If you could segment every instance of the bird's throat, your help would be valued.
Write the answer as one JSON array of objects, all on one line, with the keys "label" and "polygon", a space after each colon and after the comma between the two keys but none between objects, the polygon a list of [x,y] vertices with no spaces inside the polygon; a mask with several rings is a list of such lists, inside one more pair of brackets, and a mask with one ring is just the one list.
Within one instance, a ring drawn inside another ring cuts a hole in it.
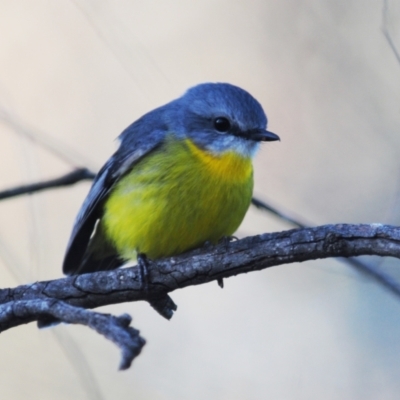
[{"label": "bird's throat", "polygon": [[236,152],[231,150],[218,154],[214,154],[197,146],[194,142],[187,138],[185,142],[193,156],[209,171],[209,173],[215,177],[229,181],[234,181],[238,182],[247,180],[251,177],[253,170],[251,157],[244,157]]}]

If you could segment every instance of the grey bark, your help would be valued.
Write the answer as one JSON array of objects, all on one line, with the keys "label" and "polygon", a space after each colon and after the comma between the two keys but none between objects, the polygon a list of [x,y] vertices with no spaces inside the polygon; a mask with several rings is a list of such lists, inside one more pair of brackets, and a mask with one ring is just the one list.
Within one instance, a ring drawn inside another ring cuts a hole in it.
[{"label": "grey bark", "polygon": [[[50,281],[46,281],[0,290],[0,332],[13,327],[49,316],[68,323],[80,323],[95,329],[119,345],[123,351],[122,368],[127,368],[145,343],[137,331],[129,326],[129,316],[115,317],[83,310],[106,305],[132,301],[146,300],[152,303],[164,304],[172,312],[176,307],[167,294],[177,289],[181,289],[188,286],[202,284],[248,272],[257,271],[278,265],[332,257],[351,257],[365,255],[389,256],[400,258],[400,228],[381,224],[358,225],[340,224],[262,234],[231,242],[225,242],[215,246],[204,247],[175,257],[153,261],[149,260],[149,281],[147,285],[143,285],[137,266],[109,271],[74,276]],[[92,321],[101,321],[96,324]]]}]

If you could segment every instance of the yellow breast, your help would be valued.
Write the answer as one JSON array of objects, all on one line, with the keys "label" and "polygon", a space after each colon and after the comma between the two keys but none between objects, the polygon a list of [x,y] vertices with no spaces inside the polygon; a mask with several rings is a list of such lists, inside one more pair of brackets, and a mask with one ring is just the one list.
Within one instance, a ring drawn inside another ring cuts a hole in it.
[{"label": "yellow breast", "polygon": [[136,252],[144,253],[151,259],[175,255],[202,245],[207,241],[215,243],[222,237],[232,235],[242,221],[251,201],[253,182],[253,176],[251,160],[230,151],[217,156],[199,148],[190,140],[180,141],[170,136],[162,147],[145,157],[118,183],[106,202],[104,216],[101,223],[107,235],[123,258],[128,260],[134,258]]},{"label": "yellow breast", "polygon": [[253,171],[251,160],[250,158],[245,158],[231,150],[220,155],[216,155],[202,149],[195,145],[191,140],[187,139],[186,143],[193,156],[199,160],[205,170],[204,173],[207,173],[211,175],[213,179],[220,179],[232,182],[238,182],[249,179]]}]

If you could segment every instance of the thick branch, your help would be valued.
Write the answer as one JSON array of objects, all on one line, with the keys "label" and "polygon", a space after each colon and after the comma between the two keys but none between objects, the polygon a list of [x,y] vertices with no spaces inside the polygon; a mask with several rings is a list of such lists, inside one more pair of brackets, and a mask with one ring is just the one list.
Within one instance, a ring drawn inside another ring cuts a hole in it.
[{"label": "thick branch", "polygon": [[160,313],[169,319],[176,307],[167,294],[177,289],[221,279],[278,265],[330,257],[350,257],[364,255],[390,256],[400,258],[400,228],[386,225],[374,224],[370,225],[330,225],[259,235],[228,243],[224,243],[214,247],[206,247],[175,257],[149,262],[149,283],[143,286],[138,266],[110,271],[80,275],[51,281],[39,282],[14,288],[0,290],[0,332],[10,328],[36,320],[41,321],[49,317],[60,321],[83,324],[94,329],[118,345],[122,351],[121,369],[128,368],[132,361],[140,352],[145,342],[134,328],[129,327],[130,317],[126,315],[119,317],[101,314],[85,310],[105,305],[131,301],[146,300]]},{"label": "thick branch", "polygon": [[[263,234],[209,248],[203,248],[175,257],[150,262],[150,281],[145,291],[142,286],[137,267],[124,268],[112,271],[100,272],[69,277],[52,281],[40,282],[11,289],[0,290],[0,304],[18,300],[59,299],[71,305],[86,308],[93,308],[105,305],[131,301],[146,300],[151,301],[177,289],[208,282],[270,267],[289,263],[333,257],[348,257],[364,255],[390,256],[400,258],[400,228],[386,225],[371,224],[373,225],[329,225],[312,228],[292,230],[278,233]],[[11,327],[23,323],[21,319],[9,322]],[[27,318],[26,323],[33,319]]]}]

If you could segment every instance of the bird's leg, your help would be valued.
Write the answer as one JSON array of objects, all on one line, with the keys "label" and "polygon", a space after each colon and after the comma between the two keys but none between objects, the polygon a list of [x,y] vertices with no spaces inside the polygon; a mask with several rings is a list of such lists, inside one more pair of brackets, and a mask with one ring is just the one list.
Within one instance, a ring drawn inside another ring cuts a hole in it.
[{"label": "bird's leg", "polygon": [[139,270],[139,278],[142,291],[143,289],[146,293],[148,291],[149,277],[149,262],[147,256],[143,253],[138,253],[137,255],[137,259]]},{"label": "bird's leg", "polygon": [[[162,316],[168,320],[172,318],[173,314],[177,309],[177,305],[173,301],[171,297],[165,294],[158,297],[154,298],[148,300],[150,305]],[[147,294],[149,290],[150,278],[149,269],[150,263],[146,255],[142,253],[138,253],[137,258],[139,270],[139,277],[141,285],[141,289]]]}]

